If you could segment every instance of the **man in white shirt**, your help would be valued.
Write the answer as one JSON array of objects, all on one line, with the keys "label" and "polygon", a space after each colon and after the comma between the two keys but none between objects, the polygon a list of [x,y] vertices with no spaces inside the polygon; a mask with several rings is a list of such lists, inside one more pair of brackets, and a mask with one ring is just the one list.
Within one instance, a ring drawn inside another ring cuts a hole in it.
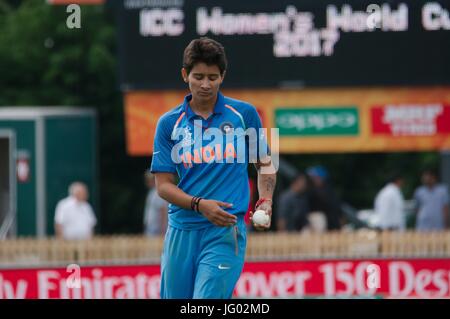
[{"label": "man in white shirt", "polygon": [[379,220],[378,227],[384,230],[404,230],[405,228],[404,199],[401,191],[401,187],[403,184],[403,179],[401,175],[395,174],[390,180],[378,193],[375,199],[375,211]]},{"label": "man in white shirt", "polygon": [[80,182],[74,182],[69,187],[69,196],[60,201],[59,202],[56,207],[55,216],[55,232],[57,237],[70,240],[82,240],[91,238],[94,232],[94,227],[97,221],[91,205],[87,202],[88,196],[88,191],[86,185]]}]

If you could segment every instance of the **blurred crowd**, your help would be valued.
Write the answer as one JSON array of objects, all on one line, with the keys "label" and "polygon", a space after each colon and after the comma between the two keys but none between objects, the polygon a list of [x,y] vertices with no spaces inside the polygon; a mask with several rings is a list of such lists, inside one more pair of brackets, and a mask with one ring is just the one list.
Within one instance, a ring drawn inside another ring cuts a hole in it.
[{"label": "blurred crowd", "polygon": [[[323,166],[317,165],[308,168],[293,178],[288,188],[280,191],[277,195],[274,202],[274,212],[272,220],[272,229],[276,231],[299,232],[321,232],[353,229],[362,227],[379,230],[403,231],[407,229],[407,220],[410,216],[407,203],[412,204],[412,217],[414,221],[409,227],[420,231],[438,231],[450,228],[449,195],[447,187],[439,182],[437,171],[429,168],[422,171],[421,178],[422,184],[417,186],[412,199],[406,200],[403,195],[404,177],[401,173],[394,172],[380,188],[373,201],[373,207],[364,211],[366,215],[358,214],[357,210],[348,209],[348,205],[338,196],[327,169]],[[162,235],[166,226],[167,203],[157,196],[150,173],[150,181],[148,185],[149,189],[144,216],[145,233],[149,235]],[[249,186],[252,192],[246,218],[250,231],[254,230],[250,225],[248,214],[252,211],[257,198],[257,187],[255,181],[249,178]],[[152,200],[155,207],[152,210]]]},{"label": "blurred crowd", "polygon": [[363,227],[380,230],[403,231],[407,229],[408,210],[407,203],[411,204],[413,221],[411,228],[421,231],[440,231],[450,228],[449,197],[447,186],[439,182],[437,170],[425,169],[422,173],[421,178],[422,184],[415,189],[413,197],[407,201],[404,197],[402,190],[404,183],[404,176],[397,172],[391,175],[375,196],[372,209],[366,210],[366,218],[356,212],[346,209],[347,205],[339,198],[331,183],[326,168],[318,165],[307,169],[305,173],[301,173],[291,182],[290,187],[282,192],[277,200],[276,230],[281,231],[312,231],[319,232],[359,228]]},{"label": "blurred crowd", "polygon": [[[290,182],[289,187],[280,191],[275,198],[272,220],[272,230],[283,232],[319,232],[349,230],[362,227],[379,230],[403,231],[407,229],[408,207],[407,203],[412,203],[411,207],[414,223],[408,228],[413,228],[419,231],[438,231],[450,228],[449,195],[447,186],[439,182],[437,170],[429,169],[422,170],[421,179],[422,184],[417,186],[411,199],[405,200],[402,190],[404,183],[404,176],[397,172],[392,174],[374,197],[373,208],[364,210],[364,214],[358,214],[358,211],[347,209],[348,205],[341,200],[331,182],[328,170],[322,166],[312,166],[296,175]],[[55,233],[57,237],[68,239],[88,239],[93,236],[96,219],[92,208],[88,202],[88,190],[85,184],[77,181],[69,185],[68,196],[58,203],[55,213]],[[158,195],[155,185],[155,176],[147,171],[144,175],[144,180],[147,190],[143,215],[143,234],[150,236],[164,236],[167,226],[168,203]],[[254,230],[249,219],[249,212],[253,210],[257,197],[257,185],[250,177],[249,184],[251,196],[246,218],[249,232]]]}]

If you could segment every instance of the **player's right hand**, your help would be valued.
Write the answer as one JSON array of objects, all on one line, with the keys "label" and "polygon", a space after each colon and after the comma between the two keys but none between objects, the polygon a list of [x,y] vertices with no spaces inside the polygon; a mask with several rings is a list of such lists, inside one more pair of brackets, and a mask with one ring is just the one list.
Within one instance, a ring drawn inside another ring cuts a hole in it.
[{"label": "player's right hand", "polygon": [[220,207],[224,207],[228,208],[232,207],[232,203],[227,203],[215,200],[202,199],[199,204],[199,210],[202,214],[204,216],[212,223],[218,226],[226,227],[230,226],[235,225],[237,221],[237,217],[227,212]]},{"label": "player's right hand", "polygon": [[251,211],[250,214],[250,221],[251,219],[253,225],[256,230],[260,231],[269,229],[271,225],[272,213],[272,206],[271,201],[266,201],[259,205],[260,206],[255,207],[255,211],[261,209],[259,210],[264,210],[269,217],[269,222],[265,225],[258,225],[254,223],[253,222],[253,215],[254,211]]}]

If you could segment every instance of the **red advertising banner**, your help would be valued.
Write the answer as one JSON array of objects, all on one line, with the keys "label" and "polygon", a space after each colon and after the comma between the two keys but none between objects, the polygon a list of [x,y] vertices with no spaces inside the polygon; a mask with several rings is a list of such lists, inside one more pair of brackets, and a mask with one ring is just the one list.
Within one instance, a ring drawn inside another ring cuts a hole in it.
[{"label": "red advertising banner", "polygon": [[395,137],[400,136],[433,136],[437,134],[441,134],[450,133],[450,105],[441,103],[435,103],[433,104],[404,104],[377,106],[371,109],[372,127],[373,134],[384,134]]},{"label": "red advertising banner", "polygon": [[430,259],[392,260],[379,259],[375,260],[336,260],[247,263],[236,287],[235,295],[239,297],[263,297],[298,298],[319,296],[332,297],[369,297],[392,298],[450,298],[450,259]]},{"label": "red advertising banner", "polygon": [[[311,297],[356,298],[450,298],[450,259],[415,259],[395,260],[378,259],[374,260],[342,260],[247,262],[233,294],[235,298],[307,298]],[[16,269],[0,270],[0,299],[20,299],[24,298],[39,299],[57,298],[90,299],[130,299],[159,298],[160,271],[158,265],[80,267],[73,264],[66,268],[48,269]]]}]

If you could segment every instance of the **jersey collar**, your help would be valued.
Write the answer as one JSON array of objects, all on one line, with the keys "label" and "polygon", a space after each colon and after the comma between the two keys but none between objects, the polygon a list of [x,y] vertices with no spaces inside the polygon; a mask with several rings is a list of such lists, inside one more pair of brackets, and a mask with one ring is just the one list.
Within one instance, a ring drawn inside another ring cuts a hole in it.
[{"label": "jersey collar", "polygon": [[[191,108],[189,104],[192,98],[192,94],[189,94],[185,96],[183,104],[183,109],[185,110],[187,119],[190,120],[196,115],[194,112]],[[218,91],[218,95],[216,103],[214,107],[213,114],[222,114],[225,108],[224,96],[219,92]]]}]

